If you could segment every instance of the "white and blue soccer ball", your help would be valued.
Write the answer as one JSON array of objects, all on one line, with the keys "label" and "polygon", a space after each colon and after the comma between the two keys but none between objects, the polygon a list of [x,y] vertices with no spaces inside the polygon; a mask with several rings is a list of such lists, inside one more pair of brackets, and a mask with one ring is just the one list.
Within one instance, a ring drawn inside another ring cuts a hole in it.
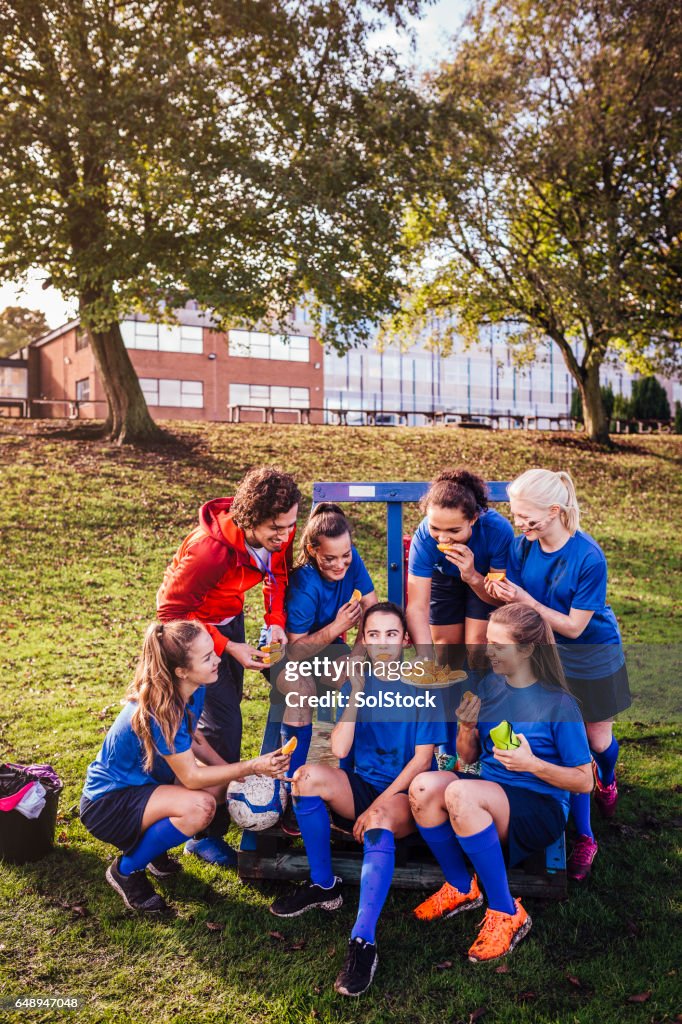
[{"label": "white and blue soccer ball", "polygon": [[249,775],[242,781],[233,781],[229,784],[226,797],[228,811],[233,821],[240,827],[254,831],[262,831],[276,824],[286,809],[288,795],[285,785],[280,780],[261,775]]}]

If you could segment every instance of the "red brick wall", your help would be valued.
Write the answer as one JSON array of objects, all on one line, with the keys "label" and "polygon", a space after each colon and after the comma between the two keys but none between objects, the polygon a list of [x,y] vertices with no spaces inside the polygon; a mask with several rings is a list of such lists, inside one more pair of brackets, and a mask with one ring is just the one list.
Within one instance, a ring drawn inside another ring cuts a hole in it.
[{"label": "red brick wall", "polygon": [[[204,329],[204,350],[202,354],[190,354],[132,349],[128,353],[139,377],[203,382],[203,408],[152,406],[149,411],[156,420],[170,419],[228,421],[229,383],[278,385],[310,388],[310,406],[323,407],[324,391],[323,348],[316,340],[311,339],[309,363],[300,363],[229,356],[226,335]],[[33,415],[59,418],[68,415],[68,401],[75,401],[77,381],[89,376],[91,402],[80,406],[80,418],[104,418],[106,411],[105,396],[90,347],[76,351],[76,330],[72,329],[34,350],[38,365],[31,397],[55,400],[55,404],[35,403]],[[276,419],[281,422],[295,422],[296,414],[278,413]],[[262,413],[245,413],[242,420],[261,422]],[[312,422],[321,423],[323,419],[321,412],[312,416]],[[209,359],[209,354],[215,354],[215,359]]]}]

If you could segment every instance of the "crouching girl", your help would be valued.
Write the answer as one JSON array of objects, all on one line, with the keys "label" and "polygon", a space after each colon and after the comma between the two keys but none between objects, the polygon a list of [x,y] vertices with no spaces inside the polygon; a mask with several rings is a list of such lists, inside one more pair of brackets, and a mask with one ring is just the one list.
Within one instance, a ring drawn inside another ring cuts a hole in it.
[{"label": "crouching girl", "polygon": [[[301,766],[293,777],[294,807],[310,865],[311,880],[274,901],[270,909],[277,917],[294,917],[316,908],[335,911],[343,904],[342,881],[332,870],[329,810],[337,825],[351,832],[364,847],[358,915],[350,937],[347,958],[334,986],[341,995],[358,996],[370,987],[378,963],[375,928],[392,881],[395,857],[395,840],[415,831],[407,794],[411,781],[430,767],[435,745],[445,741],[445,724],[435,721],[439,713],[426,708],[424,689],[399,680],[391,681],[390,664],[401,662],[406,633],[405,616],[397,606],[388,602],[375,604],[365,611],[361,634],[371,671],[351,673],[351,692],[343,691],[348,703],[331,734],[332,754],[344,759],[353,748],[354,768],[341,768],[320,764]],[[369,705],[379,701],[386,690],[403,698],[412,698],[414,706],[372,709]],[[387,673],[378,669],[378,662],[389,665]]]},{"label": "crouching girl", "polygon": [[532,920],[518,899],[511,897],[506,870],[561,837],[567,820],[570,792],[589,792],[592,786],[590,755],[584,725],[577,703],[567,690],[552,631],[540,615],[526,606],[511,604],[492,612],[487,629],[487,650],[493,672],[480,682],[477,694],[466,693],[457,711],[458,723],[457,751],[460,761],[473,764],[480,756],[481,778],[460,777],[450,771],[418,775],[410,787],[410,801],[417,826],[441,866],[446,881],[441,889],[415,909],[415,916],[423,921],[447,917],[481,906],[485,895],[489,904],[479,935],[469,950],[470,962],[490,961],[509,954],[530,929]]},{"label": "crouching girl", "polygon": [[283,778],[289,765],[289,757],[276,753],[228,765],[194,729],[202,711],[206,687],[216,683],[220,658],[215,654],[213,640],[204,627],[197,621],[176,621],[163,624],[152,623],[146,631],[142,653],[122,710],[109,730],[96,759],[89,765],[81,802],[81,821],[95,837],[123,851],[107,869],[106,878],[130,909],[155,914],[169,909],[146,875],[147,866],[156,878],[174,874],[181,869],[166,853],[209,825],[230,781],[253,773]]}]

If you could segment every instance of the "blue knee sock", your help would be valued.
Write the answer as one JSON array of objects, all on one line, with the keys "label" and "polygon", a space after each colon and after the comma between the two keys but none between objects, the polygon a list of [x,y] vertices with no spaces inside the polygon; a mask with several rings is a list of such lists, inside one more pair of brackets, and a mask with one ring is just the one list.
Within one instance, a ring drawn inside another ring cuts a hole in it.
[{"label": "blue knee sock", "polygon": [[[283,747],[293,736],[297,738],[297,745],[291,757],[288,773],[289,777],[293,776],[294,772],[306,762],[311,742],[312,734],[312,723],[302,726],[296,726],[282,723],[280,730],[281,743]],[[291,783],[285,783],[287,789],[291,791]]]},{"label": "blue knee sock", "polygon": [[330,888],[334,883],[334,875],[332,869],[331,846],[331,830],[328,812],[324,802],[319,796],[302,796],[294,799],[294,808],[309,862],[312,882],[325,888]]},{"label": "blue knee sock", "polygon": [[600,780],[603,786],[609,786],[615,779],[615,767],[619,752],[619,745],[614,735],[609,747],[605,750],[601,752],[590,751],[596,763]]},{"label": "blue knee sock", "polygon": [[376,925],[390,887],[393,875],[395,862],[395,842],[393,833],[386,829],[374,828],[366,831],[364,835],[364,854],[361,875],[359,909],[355,924],[351,934],[351,938],[359,937],[371,943],[375,941]]},{"label": "blue knee sock", "polygon": [[463,893],[468,893],[471,887],[472,873],[465,859],[460,845],[449,820],[435,827],[425,827],[417,824],[419,831],[436,858],[448,883]]},{"label": "blue knee sock", "polygon": [[594,839],[594,835],[591,826],[591,794],[587,793],[570,793],[570,809],[574,822],[578,834]]},{"label": "blue knee sock", "polygon": [[176,828],[167,817],[154,823],[145,831],[136,845],[120,859],[119,872],[126,877],[135,871],[142,870],[158,855],[185,842],[189,837]]},{"label": "blue knee sock", "polygon": [[484,888],[490,908],[508,914],[516,914],[516,907],[509,888],[504,857],[495,825],[491,823],[488,827],[479,832],[469,836],[456,835],[462,848],[474,865],[479,882]]}]

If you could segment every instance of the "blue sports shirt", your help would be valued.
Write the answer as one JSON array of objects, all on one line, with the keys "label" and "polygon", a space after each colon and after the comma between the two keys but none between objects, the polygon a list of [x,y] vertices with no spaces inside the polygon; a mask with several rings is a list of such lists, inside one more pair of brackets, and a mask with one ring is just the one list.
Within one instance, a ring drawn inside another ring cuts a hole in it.
[{"label": "blue sports shirt", "polygon": [[606,559],[596,540],[579,529],[558,551],[544,552],[537,541],[530,541],[523,536],[516,537],[509,549],[506,570],[509,581],[520,586],[543,605],[567,615],[572,608],[594,612],[586,628],[578,638],[572,639],[555,632],[555,638],[567,677],[600,678],[615,672],[625,662],[618,623],[612,610],[606,602],[607,576]]},{"label": "blue sports shirt", "polygon": [[294,570],[291,576],[286,596],[287,631],[297,634],[307,634],[314,633],[333,622],[340,608],[350,600],[354,590],[358,588],[363,596],[374,590],[373,583],[361,557],[354,546],[352,546],[352,561],[345,575],[341,580],[333,581],[324,579],[315,565],[308,563]]},{"label": "blue sports shirt", "polygon": [[[432,744],[436,746],[447,741],[447,725],[444,721],[442,705],[436,698],[436,708],[358,707],[353,750],[355,772],[381,791],[385,790],[398,776],[413,757],[417,746]],[[428,690],[428,686],[415,686],[402,680],[391,681],[371,675],[366,677],[363,693],[365,697],[380,699],[381,692],[422,697]],[[345,695],[350,693],[350,684],[346,683],[342,691]],[[432,695],[439,691],[430,690]]]},{"label": "blue sports shirt", "polygon": [[[466,545],[472,550],[476,570],[484,576],[492,567],[501,569],[506,566],[508,549],[514,538],[513,530],[507,519],[495,510],[489,509],[480,513],[472,528],[472,534]],[[436,571],[449,576],[460,578],[460,571],[458,567],[447,560],[446,555],[438,549],[438,543],[429,533],[428,520],[426,516],[419,525],[413,536],[409,553],[408,572],[415,576],[431,578]]]},{"label": "blue sports shirt", "polygon": [[560,801],[567,814],[570,795],[568,791],[553,786],[529,772],[515,772],[507,770],[493,755],[494,744],[489,732],[504,720],[508,721],[516,734],[523,733],[536,757],[553,764],[568,767],[575,767],[590,763],[591,756],[582,715],[574,698],[562,690],[548,688],[537,682],[525,688],[515,688],[509,685],[503,677],[491,673],[482,680],[477,689],[477,694],[482,701],[478,725],[481,748],[481,778],[510,786],[517,786],[554,797]]},{"label": "blue sports shirt", "polygon": [[[96,758],[88,767],[83,795],[94,802],[107,793],[133,786],[140,786],[152,783],[172,785],[175,781],[175,775],[163,757],[183,753],[191,748],[192,733],[202,712],[205,698],[205,687],[201,686],[193,694],[187,704],[175,740],[173,750],[169,749],[157,724],[152,718],[151,727],[153,739],[160,756],[156,756],[150,773],[143,768],[144,752],[142,744],[132,727],[131,718],[138,704],[132,700],[127,702],[108,731],[101,749]],[[191,731],[188,712],[192,715]]]}]

